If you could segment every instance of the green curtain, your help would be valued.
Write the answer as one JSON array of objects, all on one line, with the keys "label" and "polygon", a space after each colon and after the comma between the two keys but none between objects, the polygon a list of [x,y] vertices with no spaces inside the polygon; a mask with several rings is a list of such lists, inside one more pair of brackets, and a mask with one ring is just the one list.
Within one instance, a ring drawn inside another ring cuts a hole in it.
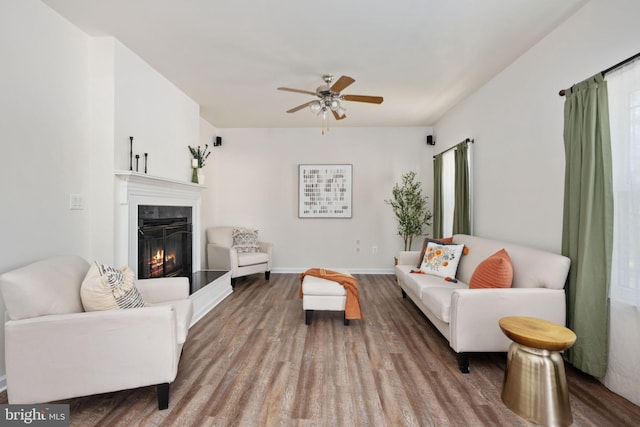
[{"label": "green curtain", "polygon": [[468,153],[468,142],[463,142],[457,146],[454,154],[455,164],[455,203],[453,215],[453,234],[470,234],[470,211],[469,176]]},{"label": "green curtain", "polygon": [[607,364],[608,332],[608,292],[610,276],[613,233],[613,202],[612,173],[607,84],[599,74],[572,87],[566,97],[564,109],[565,181],[562,244],[562,253],[572,259],[567,286],[567,326],[577,334],[577,341],[565,354],[566,359],[577,368],[596,377],[604,376]]},{"label": "green curtain", "polygon": [[433,203],[433,237],[438,238],[444,237],[442,234],[443,219],[442,221],[443,211],[442,186],[442,156],[437,154],[434,158],[434,174]]}]

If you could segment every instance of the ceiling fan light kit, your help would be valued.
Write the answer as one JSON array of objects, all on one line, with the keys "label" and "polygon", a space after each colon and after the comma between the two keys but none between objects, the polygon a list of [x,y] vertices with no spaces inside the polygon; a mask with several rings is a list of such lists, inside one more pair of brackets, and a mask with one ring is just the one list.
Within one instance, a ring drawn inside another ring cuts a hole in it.
[{"label": "ceiling fan light kit", "polygon": [[321,112],[323,116],[323,135],[324,133],[324,123],[329,110],[337,121],[346,118],[346,109],[342,106],[341,101],[349,101],[371,103],[379,104],[383,102],[383,97],[375,96],[355,95],[341,94],[342,91],[356,81],[353,78],[343,75],[333,84],[334,76],[326,73],[323,77],[325,84],[316,88],[315,92],[308,91],[284,87],[279,87],[278,90],[307,94],[317,96],[317,100],[311,101],[288,110],[287,113],[294,113],[308,106],[313,113],[319,115]]}]

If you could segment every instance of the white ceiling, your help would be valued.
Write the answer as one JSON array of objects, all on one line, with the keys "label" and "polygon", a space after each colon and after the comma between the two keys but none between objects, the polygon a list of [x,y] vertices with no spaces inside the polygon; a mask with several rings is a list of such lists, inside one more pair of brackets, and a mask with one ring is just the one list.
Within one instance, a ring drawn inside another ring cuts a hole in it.
[{"label": "white ceiling", "polygon": [[498,73],[582,6],[588,0],[320,0],[316,2],[297,0],[41,0],[89,34],[114,36],[201,105],[201,117],[217,127],[320,127],[322,120],[306,108],[290,115],[284,111],[313,99],[310,95],[279,91],[277,87],[283,86],[312,91],[322,83],[322,74],[349,75],[357,81],[342,93],[383,96],[385,101],[380,105],[346,101],[347,118],[339,122],[331,121],[331,126],[431,126],[449,109]]}]

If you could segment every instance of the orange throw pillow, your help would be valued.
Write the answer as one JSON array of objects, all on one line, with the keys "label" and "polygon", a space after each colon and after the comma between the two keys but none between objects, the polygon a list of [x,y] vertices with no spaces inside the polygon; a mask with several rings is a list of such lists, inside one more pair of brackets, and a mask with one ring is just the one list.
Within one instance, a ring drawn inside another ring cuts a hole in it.
[{"label": "orange throw pillow", "polygon": [[480,263],[476,268],[470,280],[469,289],[492,288],[507,288],[511,287],[513,279],[513,269],[509,255],[503,248]]}]

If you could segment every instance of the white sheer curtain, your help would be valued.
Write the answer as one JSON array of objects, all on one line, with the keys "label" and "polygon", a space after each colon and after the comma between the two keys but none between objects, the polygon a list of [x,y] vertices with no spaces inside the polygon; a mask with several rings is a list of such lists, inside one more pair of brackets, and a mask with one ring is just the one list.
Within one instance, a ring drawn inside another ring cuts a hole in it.
[{"label": "white sheer curtain", "polygon": [[603,381],[607,387],[635,403],[640,405],[640,59],[606,75],[608,86],[613,172],[614,206],[614,233],[610,295],[610,333],[608,369]]},{"label": "white sheer curtain", "polygon": [[451,150],[442,154],[442,204],[443,208],[442,229],[442,237],[447,237],[452,235],[453,227],[453,215],[455,204],[455,154],[454,150]]}]

